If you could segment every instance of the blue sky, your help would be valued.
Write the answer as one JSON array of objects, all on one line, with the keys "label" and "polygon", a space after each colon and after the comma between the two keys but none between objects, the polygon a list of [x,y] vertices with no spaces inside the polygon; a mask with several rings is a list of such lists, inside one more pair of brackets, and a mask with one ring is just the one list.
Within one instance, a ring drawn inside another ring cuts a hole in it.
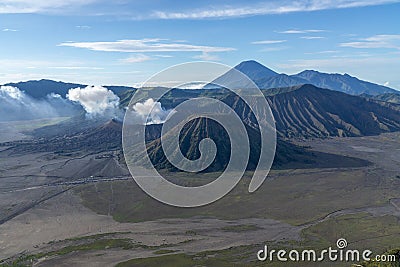
[{"label": "blue sky", "polygon": [[325,72],[346,73],[370,81],[400,89],[400,30],[399,25],[400,1],[388,0],[322,0],[250,1],[200,1],[122,0],[114,1],[92,0],[36,0],[0,0],[0,83],[43,78],[92,84],[138,85],[157,72],[171,65],[196,60],[207,60],[216,61],[233,66],[244,60],[254,59],[278,72],[293,74],[308,68]]}]

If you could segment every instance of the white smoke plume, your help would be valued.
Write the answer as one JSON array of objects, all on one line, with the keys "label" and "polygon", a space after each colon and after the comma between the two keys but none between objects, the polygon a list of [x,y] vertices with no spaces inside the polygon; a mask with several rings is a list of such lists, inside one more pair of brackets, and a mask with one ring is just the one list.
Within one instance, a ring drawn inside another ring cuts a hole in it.
[{"label": "white smoke plume", "polygon": [[[132,108],[132,109],[134,113],[137,117],[139,121],[138,123],[147,124],[159,124],[164,123],[167,118],[167,117],[172,110],[166,110],[162,107],[160,102],[156,102],[151,98],[148,99],[142,103],[136,103]],[[148,118],[146,115],[149,114]]]},{"label": "white smoke plume", "polygon": [[35,119],[50,118],[64,116],[73,116],[79,112],[80,108],[72,103],[55,94],[48,95],[45,99],[36,99],[26,94],[17,87],[9,86],[0,86],[0,121],[11,121]]},{"label": "white smoke plume", "polygon": [[87,113],[88,117],[104,116],[107,117],[121,117],[122,112],[119,108],[119,97],[110,90],[104,87],[100,86],[88,86],[84,88],[74,88],[69,90],[67,95],[67,99],[78,103],[84,108]]},{"label": "white smoke plume", "polygon": [[7,97],[9,97],[16,100],[21,99],[23,98],[23,94],[18,88],[11,86],[1,86],[0,89],[0,97],[7,99]]}]

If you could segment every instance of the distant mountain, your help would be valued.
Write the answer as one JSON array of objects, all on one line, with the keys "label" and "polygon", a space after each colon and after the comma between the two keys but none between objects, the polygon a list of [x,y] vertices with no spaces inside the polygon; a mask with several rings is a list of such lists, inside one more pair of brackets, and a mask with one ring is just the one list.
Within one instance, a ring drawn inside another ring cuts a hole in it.
[{"label": "distant mountain", "polygon": [[44,79],[40,80],[35,80],[23,82],[4,84],[10,86],[16,87],[23,91],[27,94],[35,98],[43,98],[52,93],[58,94],[65,98],[66,94],[67,94],[69,89],[74,88],[81,87],[85,87],[85,85],[72,83],[67,83],[51,80]]},{"label": "distant mountain", "polygon": [[[306,70],[294,75],[280,74],[253,60],[244,61],[237,65],[231,70],[222,75],[209,84],[205,85],[202,89],[215,89],[220,87],[212,84],[222,84],[231,88],[238,88],[243,89],[252,85],[248,81],[243,79],[236,74],[238,70],[247,76],[261,89],[268,89],[295,86],[306,84],[312,84],[318,87],[342,92],[353,95],[367,94],[373,96],[387,93],[392,94],[400,94],[400,92],[391,88],[358,79],[347,74],[334,74],[324,73],[312,70]],[[4,85],[15,86],[29,95],[36,98],[42,98],[51,93],[57,93],[65,97],[69,89],[79,87],[86,87],[86,85],[48,80],[39,80],[15,83],[9,83]],[[111,86],[104,86],[112,91],[120,97],[122,102],[129,101],[129,97],[135,92],[136,88],[125,86]],[[183,91],[188,89],[179,89]]]},{"label": "distant mountain", "polygon": [[386,93],[398,93],[398,91],[388,87],[361,80],[346,74],[334,74],[324,73],[312,70],[306,70],[295,75],[279,74],[276,72],[253,60],[248,61],[243,61],[232,69],[235,69],[222,75],[213,82],[228,85],[232,88],[245,88],[246,84],[238,78],[234,70],[237,70],[248,76],[260,89],[267,89],[294,86],[305,84],[312,84],[318,87],[343,92],[348,94],[357,95],[363,94],[376,95]]},{"label": "distant mountain", "polygon": [[287,87],[304,84],[310,83],[310,82],[301,78],[293,76],[290,76],[286,74],[279,74],[274,76],[261,79],[257,81],[257,84],[260,89],[267,89],[278,88]]},{"label": "distant mountain", "polygon": [[221,84],[231,88],[238,88],[247,86],[246,81],[243,81],[242,77],[237,75],[237,71],[241,72],[247,76],[259,87],[258,81],[266,79],[278,75],[276,72],[253,60],[248,61],[244,61],[237,65],[231,70],[222,75],[213,81],[214,84]]},{"label": "distant mountain", "polygon": [[127,86],[115,86],[105,85],[104,87],[110,90],[115,94],[119,96],[121,98],[122,95],[125,95],[126,92],[131,92],[136,90],[136,88]]},{"label": "distant mountain", "polygon": [[[87,86],[83,84],[69,83],[65,83],[65,82],[44,79],[40,80],[35,80],[23,82],[13,83],[8,83],[3,85],[16,87],[23,91],[27,94],[35,98],[43,98],[52,93],[58,94],[65,98],[67,93],[68,93],[69,89],[79,87],[83,88]],[[132,87],[122,86],[103,86],[112,91],[117,95],[122,94],[126,91],[136,89]]]},{"label": "distant mountain", "polygon": [[265,78],[270,77],[274,77],[272,76],[278,75],[278,73],[266,67],[260,63],[254,60],[250,60],[248,61],[244,61],[234,67],[237,70],[245,74],[251,79],[255,81]]},{"label": "distant mountain", "polygon": [[317,71],[311,70],[306,70],[298,74],[292,76],[308,81],[308,83],[312,84],[318,87],[334,90],[342,92],[349,94],[356,95],[365,94],[376,95],[384,93],[396,93],[397,91],[391,88],[384,86],[361,80],[355,77],[351,76],[347,74],[334,74],[322,73]]}]

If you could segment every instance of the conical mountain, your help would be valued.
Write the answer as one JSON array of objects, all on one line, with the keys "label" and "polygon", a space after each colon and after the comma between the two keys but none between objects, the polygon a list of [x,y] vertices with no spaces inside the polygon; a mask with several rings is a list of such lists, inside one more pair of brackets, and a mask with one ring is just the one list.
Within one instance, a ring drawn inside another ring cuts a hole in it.
[{"label": "conical mountain", "polygon": [[237,70],[243,73],[248,76],[248,77],[254,81],[258,81],[257,80],[275,76],[276,75],[278,75],[278,73],[270,69],[258,62],[254,60],[250,60],[248,61],[244,61],[234,67]]},{"label": "conical mountain", "polygon": [[[179,148],[182,154],[187,158],[194,161],[200,157],[199,145],[201,140],[205,138],[211,138],[216,145],[217,153],[213,162],[203,172],[221,171],[225,169],[230,159],[231,145],[229,137],[226,131],[216,122],[210,119],[204,118],[198,118],[191,121],[184,126],[180,134],[179,143]],[[310,151],[304,148],[278,138],[273,168],[308,168],[314,165],[322,167],[353,166],[363,166],[368,162],[352,158],[338,156],[320,152]],[[178,170],[169,162],[164,153],[160,138],[153,141],[147,144],[147,153],[154,166],[158,169],[167,169],[173,171]],[[260,146],[261,142],[259,130],[245,124],[245,127],[249,138],[250,150],[250,154],[247,163],[247,170],[254,170],[257,166],[260,154]],[[141,160],[144,155],[137,155],[137,160]]]},{"label": "conical mountain", "polygon": [[[242,77],[238,72],[240,72],[247,76],[252,81],[258,86],[257,81],[267,79],[272,77],[278,75],[276,72],[266,67],[258,62],[253,60],[244,61],[237,65],[233,68],[213,81],[214,84],[236,89],[240,89],[245,88],[250,86],[247,80]],[[208,85],[207,84],[206,89]]]}]

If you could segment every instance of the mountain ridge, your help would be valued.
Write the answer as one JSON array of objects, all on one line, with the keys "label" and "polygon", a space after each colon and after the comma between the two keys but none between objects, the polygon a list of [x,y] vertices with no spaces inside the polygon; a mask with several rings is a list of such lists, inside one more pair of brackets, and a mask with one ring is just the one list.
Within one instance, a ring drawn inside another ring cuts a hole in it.
[{"label": "mountain ridge", "polygon": [[[243,79],[237,77],[236,71],[240,71],[250,78],[260,89],[268,89],[286,87],[305,84],[312,84],[318,87],[334,90],[354,95],[368,94],[374,96],[382,94],[396,94],[400,95],[400,91],[394,89],[389,87],[362,80],[348,74],[330,73],[326,73],[314,70],[305,70],[296,74],[290,75],[283,73],[278,73],[271,69],[254,60],[247,60],[240,63],[233,67],[234,71],[229,71],[222,75],[206,86],[202,89],[215,89],[212,83],[225,85],[232,88],[238,88],[242,85],[249,86],[248,80],[243,83]],[[79,87],[86,87],[87,85],[76,83],[71,83],[46,79],[40,80],[32,80],[28,81],[3,84],[9,86],[14,86],[27,93],[27,94],[36,98],[42,98],[51,93],[56,93],[65,97],[69,89]],[[105,85],[103,86],[122,97],[125,92],[132,90],[136,90],[136,88],[128,86],[121,86]]]},{"label": "mountain ridge", "polygon": [[331,74],[321,72],[313,70],[305,70],[293,76],[306,80],[310,83],[316,86],[324,88],[331,89],[354,95],[357,95],[365,93],[367,94],[376,95],[384,93],[396,93],[396,90],[391,88],[366,81],[361,80],[356,77],[350,75],[346,73],[344,74],[335,73]]},{"label": "mountain ridge", "polygon": [[[253,60],[249,61],[244,61],[232,68],[238,70],[246,75],[261,89],[268,89],[306,84],[312,84],[318,87],[334,90],[354,95],[366,94],[377,95],[385,93],[391,93],[400,94],[400,92],[392,88],[359,79],[346,73],[345,74],[333,73],[326,73],[314,70],[305,70],[293,75],[289,75],[282,73],[278,73]],[[218,81],[224,81],[228,84],[230,84],[227,78],[233,78],[227,72],[215,80]],[[255,75],[254,73],[262,73],[266,69],[269,71],[267,75]]]},{"label": "mountain ridge", "polygon": [[[281,88],[277,94],[265,95],[275,119],[276,127],[278,135],[287,138],[307,138],[341,136],[345,137],[356,136],[375,135],[386,132],[400,131],[400,114],[398,109],[394,106],[395,104],[380,103],[376,101],[371,101],[362,97],[350,95],[345,93],[327,89],[319,88],[313,85],[307,84],[285,88]],[[256,124],[254,116],[252,116],[248,106],[243,105],[238,97],[233,94],[229,94],[224,97],[223,101],[232,107],[236,107],[235,111],[239,114],[244,121],[251,125]]]},{"label": "mountain ridge", "polygon": [[[89,86],[84,84],[57,81],[48,79],[41,79],[39,80],[32,80],[10,83],[2,84],[5,86],[11,86],[16,87],[30,96],[37,99],[44,98],[48,95],[53,93],[58,94],[65,98],[69,90],[78,87],[83,88]],[[104,87],[110,90],[114,93],[118,95],[122,94],[129,90],[135,89],[137,88],[126,86],[104,85]]]}]

